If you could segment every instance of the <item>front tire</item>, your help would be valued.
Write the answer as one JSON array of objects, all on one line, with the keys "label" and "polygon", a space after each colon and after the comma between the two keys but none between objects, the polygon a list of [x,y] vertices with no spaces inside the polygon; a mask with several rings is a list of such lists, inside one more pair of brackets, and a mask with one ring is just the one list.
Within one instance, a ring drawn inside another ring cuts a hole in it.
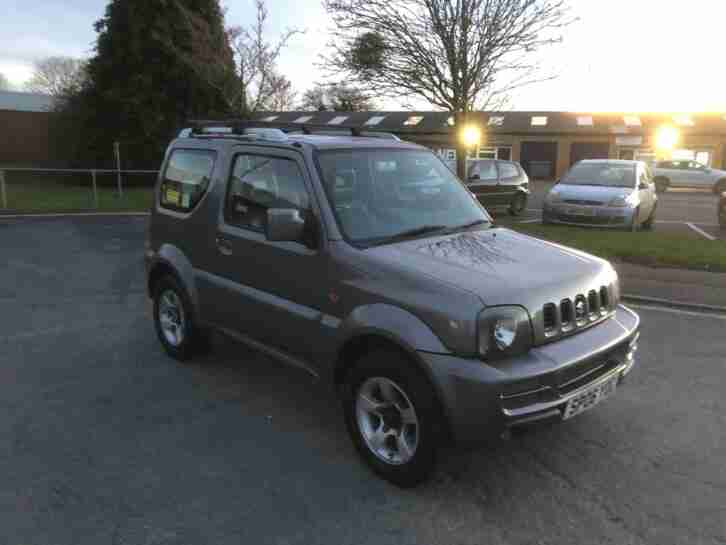
[{"label": "front tire", "polygon": [[428,479],[434,470],[443,420],[442,413],[435,391],[425,376],[402,355],[393,350],[377,350],[362,357],[349,373],[345,384],[343,401],[347,428],[358,453],[375,473],[399,487],[408,488],[418,485]]},{"label": "front tire", "polygon": [[642,224],[642,228],[646,230],[652,230],[654,226],[655,218],[656,217],[657,205],[655,205],[650,215],[646,221]]},{"label": "front tire", "polygon": [[209,334],[197,326],[194,319],[194,310],[186,291],[175,277],[168,275],[161,278],[154,287],[154,304],[153,315],[156,333],[165,351],[172,357],[180,361],[185,361],[198,354],[208,351],[210,347]]},{"label": "front tire", "polygon": [[668,179],[662,178],[657,178],[656,180],[655,178],[656,193],[660,193],[658,194],[664,193],[668,190],[670,183]]}]

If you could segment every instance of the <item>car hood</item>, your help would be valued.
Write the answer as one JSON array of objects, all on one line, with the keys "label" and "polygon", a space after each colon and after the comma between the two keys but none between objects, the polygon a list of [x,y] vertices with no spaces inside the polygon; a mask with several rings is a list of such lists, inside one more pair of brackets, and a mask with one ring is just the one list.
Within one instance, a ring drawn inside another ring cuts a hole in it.
[{"label": "car hood", "polygon": [[439,280],[443,283],[466,290],[478,296],[485,305],[520,305],[535,313],[545,304],[576,296],[612,283],[617,276],[609,263],[599,258],[565,247],[531,237],[504,228],[493,228],[438,237],[419,239],[370,248],[374,258]]},{"label": "car hood", "polygon": [[575,185],[565,184],[558,184],[550,190],[550,194],[559,194],[563,200],[584,200],[603,203],[607,203],[615,197],[626,197],[634,191],[634,188]]}]

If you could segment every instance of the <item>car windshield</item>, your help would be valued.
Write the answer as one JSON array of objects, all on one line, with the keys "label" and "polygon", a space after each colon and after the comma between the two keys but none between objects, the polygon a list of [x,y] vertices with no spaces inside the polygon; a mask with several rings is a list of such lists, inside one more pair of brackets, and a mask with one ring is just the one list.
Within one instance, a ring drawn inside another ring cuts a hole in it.
[{"label": "car windshield", "polygon": [[319,152],[318,157],[319,165],[327,194],[344,235],[351,242],[365,246],[389,242],[408,237],[467,228],[471,226],[490,223],[490,217],[458,179],[433,153],[422,150],[374,149],[350,149]]},{"label": "car windshield", "polygon": [[581,163],[573,166],[565,175],[559,183],[570,185],[605,186],[612,187],[634,187],[635,183],[635,166],[631,164],[605,163]]}]

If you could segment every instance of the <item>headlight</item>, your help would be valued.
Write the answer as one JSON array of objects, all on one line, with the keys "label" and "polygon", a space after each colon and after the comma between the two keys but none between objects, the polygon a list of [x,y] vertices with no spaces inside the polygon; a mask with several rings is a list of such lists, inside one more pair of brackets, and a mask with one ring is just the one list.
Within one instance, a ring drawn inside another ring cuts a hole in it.
[{"label": "headlight", "polygon": [[531,347],[533,343],[532,329],[529,315],[523,307],[515,306],[502,306],[485,309],[479,316],[478,325],[478,347],[480,356],[485,359],[492,360],[526,353]]},{"label": "headlight", "polygon": [[557,203],[562,201],[562,199],[561,195],[557,192],[549,192],[546,199],[549,203]]},{"label": "headlight", "polygon": [[621,207],[632,206],[635,204],[627,197],[619,196],[613,198],[608,204],[608,206],[613,207]]}]

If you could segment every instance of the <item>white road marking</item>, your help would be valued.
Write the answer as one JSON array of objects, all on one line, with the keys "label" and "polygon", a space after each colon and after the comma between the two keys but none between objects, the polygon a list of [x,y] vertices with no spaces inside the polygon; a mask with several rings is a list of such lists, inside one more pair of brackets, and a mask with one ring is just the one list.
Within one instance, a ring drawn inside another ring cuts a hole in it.
[{"label": "white road marking", "polygon": [[713,241],[717,240],[715,239],[717,238],[704,231],[692,223],[686,222],[685,225],[686,225],[690,228],[704,237],[709,240]]},{"label": "white road marking", "polygon": [[517,223],[523,223],[521,224],[530,223],[540,223],[541,221],[541,219],[531,219],[527,220],[520,221]]},{"label": "white road marking", "polygon": [[673,308],[638,304],[634,303],[628,303],[627,306],[633,308],[644,310],[656,311],[679,315],[688,316],[709,318],[726,321],[726,315],[724,315],[713,313],[690,311]]}]

